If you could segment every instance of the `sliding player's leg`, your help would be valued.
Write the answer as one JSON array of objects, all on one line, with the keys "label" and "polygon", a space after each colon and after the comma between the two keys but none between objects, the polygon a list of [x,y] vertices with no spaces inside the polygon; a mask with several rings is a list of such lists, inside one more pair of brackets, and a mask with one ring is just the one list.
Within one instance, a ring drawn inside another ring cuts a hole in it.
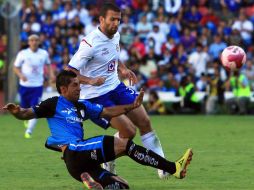
[{"label": "sliding player's leg", "polygon": [[[155,132],[152,128],[151,124],[150,119],[143,106],[141,106],[133,110],[126,115],[130,118],[130,120],[136,125],[139,130],[142,142],[145,148],[149,149],[158,154],[164,158],[165,156],[159,139]],[[168,173],[162,170],[158,170],[158,174],[160,178],[165,179],[168,177]]]}]

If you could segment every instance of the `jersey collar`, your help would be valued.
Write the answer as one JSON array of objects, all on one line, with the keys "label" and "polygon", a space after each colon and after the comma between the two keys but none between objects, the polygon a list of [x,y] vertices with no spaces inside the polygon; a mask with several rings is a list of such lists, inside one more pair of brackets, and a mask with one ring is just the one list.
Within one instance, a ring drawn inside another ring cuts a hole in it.
[{"label": "jersey collar", "polygon": [[[105,35],[105,34],[100,31],[99,27],[97,27],[96,32],[103,41],[107,41],[112,40]],[[113,39],[113,38],[112,37],[112,39]]]}]

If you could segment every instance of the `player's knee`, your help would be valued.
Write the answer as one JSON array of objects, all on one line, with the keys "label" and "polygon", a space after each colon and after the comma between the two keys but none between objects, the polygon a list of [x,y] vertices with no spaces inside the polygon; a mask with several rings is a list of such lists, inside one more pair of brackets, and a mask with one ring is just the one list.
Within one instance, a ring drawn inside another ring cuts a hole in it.
[{"label": "player's knee", "polygon": [[116,156],[122,156],[126,151],[126,147],[129,140],[130,139],[124,138],[126,139],[120,138],[115,138],[114,143],[114,148]]},{"label": "player's knee", "polygon": [[134,127],[128,127],[124,130],[119,130],[119,136],[120,138],[124,138],[133,139],[135,137],[136,133],[136,127],[132,126]]},{"label": "player's knee", "polygon": [[130,130],[128,139],[133,139],[135,137],[136,133],[136,128],[134,127],[132,128],[130,129],[132,130]]},{"label": "player's knee", "polygon": [[146,115],[147,116],[143,116],[142,119],[139,120],[138,123],[135,124],[137,125],[141,135],[142,134],[152,131],[151,124],[149,117]]}]

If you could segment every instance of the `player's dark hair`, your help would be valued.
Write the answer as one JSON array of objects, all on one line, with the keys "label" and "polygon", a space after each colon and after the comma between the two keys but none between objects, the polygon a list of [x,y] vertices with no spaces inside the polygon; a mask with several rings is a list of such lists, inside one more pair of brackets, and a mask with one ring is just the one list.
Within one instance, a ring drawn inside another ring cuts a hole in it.
[{"label": "player's dark hair", "polygon": [[60,87],[63,86],[67,86],[71,83],[71,79],[74,78],[78,77],[77,76],[76,73],[72,72],[74,71],[67,70],[63,70],[57,75],[56,82],[56,87],[59,94],[61,94],[61,92]]},{"label": "player's dark hair", "polygon": [[112,3],[111,3],[107,2],[109,3],[104,3],[101,8],[99,14],[99,16],[101,16],[105,18],[107,13],[107,11],[111,10],[117,12],[121,12],[120,8],[116,5]]}]

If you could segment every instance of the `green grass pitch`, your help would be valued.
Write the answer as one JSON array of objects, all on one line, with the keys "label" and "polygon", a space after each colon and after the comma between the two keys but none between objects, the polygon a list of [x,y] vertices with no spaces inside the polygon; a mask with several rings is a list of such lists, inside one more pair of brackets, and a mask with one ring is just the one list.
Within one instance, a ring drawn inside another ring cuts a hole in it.
[{"label": "green grass pitch", "polygon": [[[174,160],[181,156],[188,147],[192,147],[194,154],[185,179],[179,180],[172,177],[168,180],[162,180],[158,179],[155,169],[139,165],[127,157],[123,157],[117,160],[117,173],[128,181],[131,189],[203,189],[254,189],[253,171],[254,155],[254,116],[159,116],[151,118],[154,128],[159,136],[167,158],[171,160]],[[40,120],[34,132],[32,139],[23,139],[24,129],[23,122],[15,119],[9,115],[0,115],[0,140],[1,144],[0,161],[0,190],[28,190],[33,189],[40,190],[64,190],[73,190],[82,189],[82,184],[70,177],[65,167],[64,163],[60,158],[62,153],[57,153],[44,148],[44,143],[49,131],[45,120]],[[102,134],[115,134],[112,129],[105,131],[86,121],[84,125],[86,130],[86,137]],[[138,134],[134,141],[140,145],[141,142]]]}]

